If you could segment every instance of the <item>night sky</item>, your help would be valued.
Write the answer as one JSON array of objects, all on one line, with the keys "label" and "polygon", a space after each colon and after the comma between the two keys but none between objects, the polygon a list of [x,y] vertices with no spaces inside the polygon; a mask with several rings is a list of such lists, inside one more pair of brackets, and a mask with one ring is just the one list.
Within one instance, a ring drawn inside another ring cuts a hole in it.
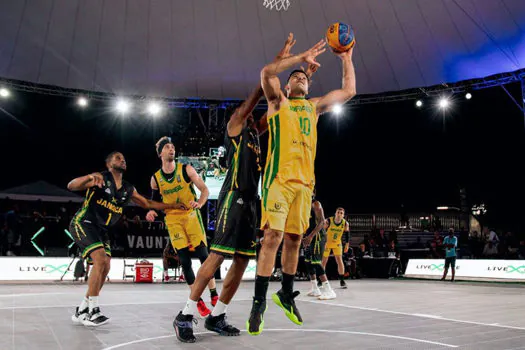
[{"label": "night sky", "polygon": [[[319,139],[316,166],[318,196],[329,214],[338,206],[343,206],[351,213],[372,213],[399,212],[402,203],[409,212],[433,212],[438,205],[459,206],[459,187],[465,186],[470,205],[484,201],[488,208],[489,224],[506,229],[521,230],[524,209],[525,188],[520,170],[523,157],[525,128],[523,115],[501,87],[473,91],[473,98],[468,100],[457,94],[445,115],[434,106],[436,100],[424,100],[424,108],[416,109],[414,100],[401,102],[346,107],[345,114],[337,117],[329,113],[321,116],[318,128]],[[177,109],[170,110],[167,116],[153,121],[150,117],[132,113],[124,117],[116,116],[108,102],[91,102],[89,108],[82,110],[76,106],[73,98],[60,97],[13,91],[10,99],[0,101],[0,107],[12,116],[0,110],[1,190],[39,180],[44,180],[64,188],[72,178],[103,169],[105,155],[114,150],[122,151],[127,158],[128,171],[125,176],[141,193],[149,195],[149,179],[160,164],[153,145],[160,136],[173,135],[180,151],[182,147],[183,130],[202,129],[195,112],[188,128],[188,113]],[[506,86],[517,101],[522,100],[519,83]],[[264,150],[267,136],[260,139]],[[201,114],[206,118],[207,110]]]}]

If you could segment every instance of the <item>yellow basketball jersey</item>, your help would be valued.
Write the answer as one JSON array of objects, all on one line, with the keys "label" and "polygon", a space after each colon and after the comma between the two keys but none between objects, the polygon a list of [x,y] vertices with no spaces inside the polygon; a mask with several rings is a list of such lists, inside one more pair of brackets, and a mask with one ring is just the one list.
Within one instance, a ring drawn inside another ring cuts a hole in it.
[{"label": "yellow basketball jersey", "polygon": [[[193,183],[185,181],[183,171],[183,164],[177,163],[174,165],[176,166],[173,178],[169,180],[164,177],[160,169],[154,174],[156,179],[163,202],[168,204],[175,203],[181,203],[189,207],[189,202],[193,200],[196,201],[196,194],[193,187]],[[188,214],[192,212],[191,210],[170,209],[165,211],[166,215],[175,214],[175,215]]]},{"label": "yellow basketball jersey", "polygon": [[331,247],[336,246],[342,243],[342,236],[345,230],[346,224],[346,220],[344,219],[338,224],[335,223],[335,217],[331,217],[327,220],[329,220],[329,226],[327,230],[327,241],[326,245],[327,247]]},{"label": "yellow basketball jersey", "polygon": [[278,111],[267,118],[269,135],[267,158],[263,181],[264,188],[268,188],[277,177],[281,182],[290,181],[298,182],[312,187],[315,181],[314,170],[314,164],[316,155],[317,133],[317,116],[315,104],[303,98],[291,98],[283,100]]}]

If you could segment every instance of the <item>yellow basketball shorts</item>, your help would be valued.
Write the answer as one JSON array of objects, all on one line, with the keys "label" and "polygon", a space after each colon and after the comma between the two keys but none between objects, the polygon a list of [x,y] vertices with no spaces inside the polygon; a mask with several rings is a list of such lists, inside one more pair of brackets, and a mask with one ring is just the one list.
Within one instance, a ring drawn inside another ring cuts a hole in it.
[{"label": "yellow basketball shorts", "polygon": [[194,248],[202,244],[207,245],[207,241],[204,227],[201,215],[200,210],[196,209],[191,211],[189,214],[167,215],[165,221],[169,235],[173,248],[177,250],[189,247]]},{"label": "yellow basketball shorts", "polygon": [[341,244],[336,245],[338,246],[333,246],[333,245],[329,247],[328,244],[325,248],[323,255],[323,257],[329,257],[331,253],[332,252],[334,256],[342,256],[343,250],[343,248]]},{"label": "yellow basketball shorts", "polygon": [[305,233],[309,225],[312,199],[312,187],[296,182],[289,181],[282,183],[276,178],[268,188],[263,190],[262,203],[261,229],[268,228],[288,233],[301,235]]}]

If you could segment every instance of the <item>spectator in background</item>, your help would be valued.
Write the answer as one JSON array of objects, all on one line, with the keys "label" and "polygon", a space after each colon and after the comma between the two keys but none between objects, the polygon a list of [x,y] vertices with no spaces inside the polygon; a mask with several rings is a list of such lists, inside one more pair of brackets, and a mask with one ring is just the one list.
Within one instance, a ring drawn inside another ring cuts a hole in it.
[{"label": "spectator in background", "polygon": [[448,272],[449,267],[451,267],[451,271],[452,275],[451,277],[451,281],[454,281],[455,277],[456,250],[458,241],[454,234],[454,229],[450,227],[449,231],[449,235],[443,240],[443,245],[445,249],[445,267],[443,276],[441,280],[445,280]]},{"label": "spectator in background", "polygon": [[521,240],[517,250],[518,258],[521,259],[525,259],[525,240]]},{"label": "spectator in background", "polygon": [[490,258],[496,258],[498,254],[498,249],[495,244],[491,241],[489,240],[485,245],[483,252],[483,257]]}]

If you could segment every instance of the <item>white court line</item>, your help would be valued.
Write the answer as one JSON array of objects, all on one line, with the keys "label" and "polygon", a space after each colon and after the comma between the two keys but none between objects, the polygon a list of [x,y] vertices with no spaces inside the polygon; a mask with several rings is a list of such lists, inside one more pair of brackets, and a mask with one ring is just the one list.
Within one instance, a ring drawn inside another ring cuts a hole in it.
[{"label": "white court line", "polygon": [[[453,348],[457,348],[457,345],[448,344],[426,340],[408,337],[399,336],[377,333],[359,332],[340,330],[307,329],[266,329],[262,332],[287,332],[291,331],[296,332],[302,332],[306,333],[310,332],[331,333],[338,333],[359,335],[379,337],[412,341],[417,342],[443,346]],[[115,345],[102,349],[103,350],[111,350],[139,343],[146,342],[153,340],[175,337],[175,333],[171,335],[167,335],[155,337],[147,338],[140,339],[128,342]],[[217,334],[213,332],[199,332],[194,335],[211,334]],[[241,330],[241,332],[246,332],[246,330]]]},{"label": "white court line", "polygon": [[485,326],[501,328],[520,330],[525,330],[525,327],[521,327],[506,325],[495,323],[487,323],[455,319],[432,315],[428,315],[415,313],[410,313],[393,311],[385,310],[374,308],[361,307],[327,302],[308,300],[304,299],[299,300],[303,301],[316,304],[330,305],[353,309],[386,313],[417,317],[425,318],[429,318],[441,320],[446,321]]}]

